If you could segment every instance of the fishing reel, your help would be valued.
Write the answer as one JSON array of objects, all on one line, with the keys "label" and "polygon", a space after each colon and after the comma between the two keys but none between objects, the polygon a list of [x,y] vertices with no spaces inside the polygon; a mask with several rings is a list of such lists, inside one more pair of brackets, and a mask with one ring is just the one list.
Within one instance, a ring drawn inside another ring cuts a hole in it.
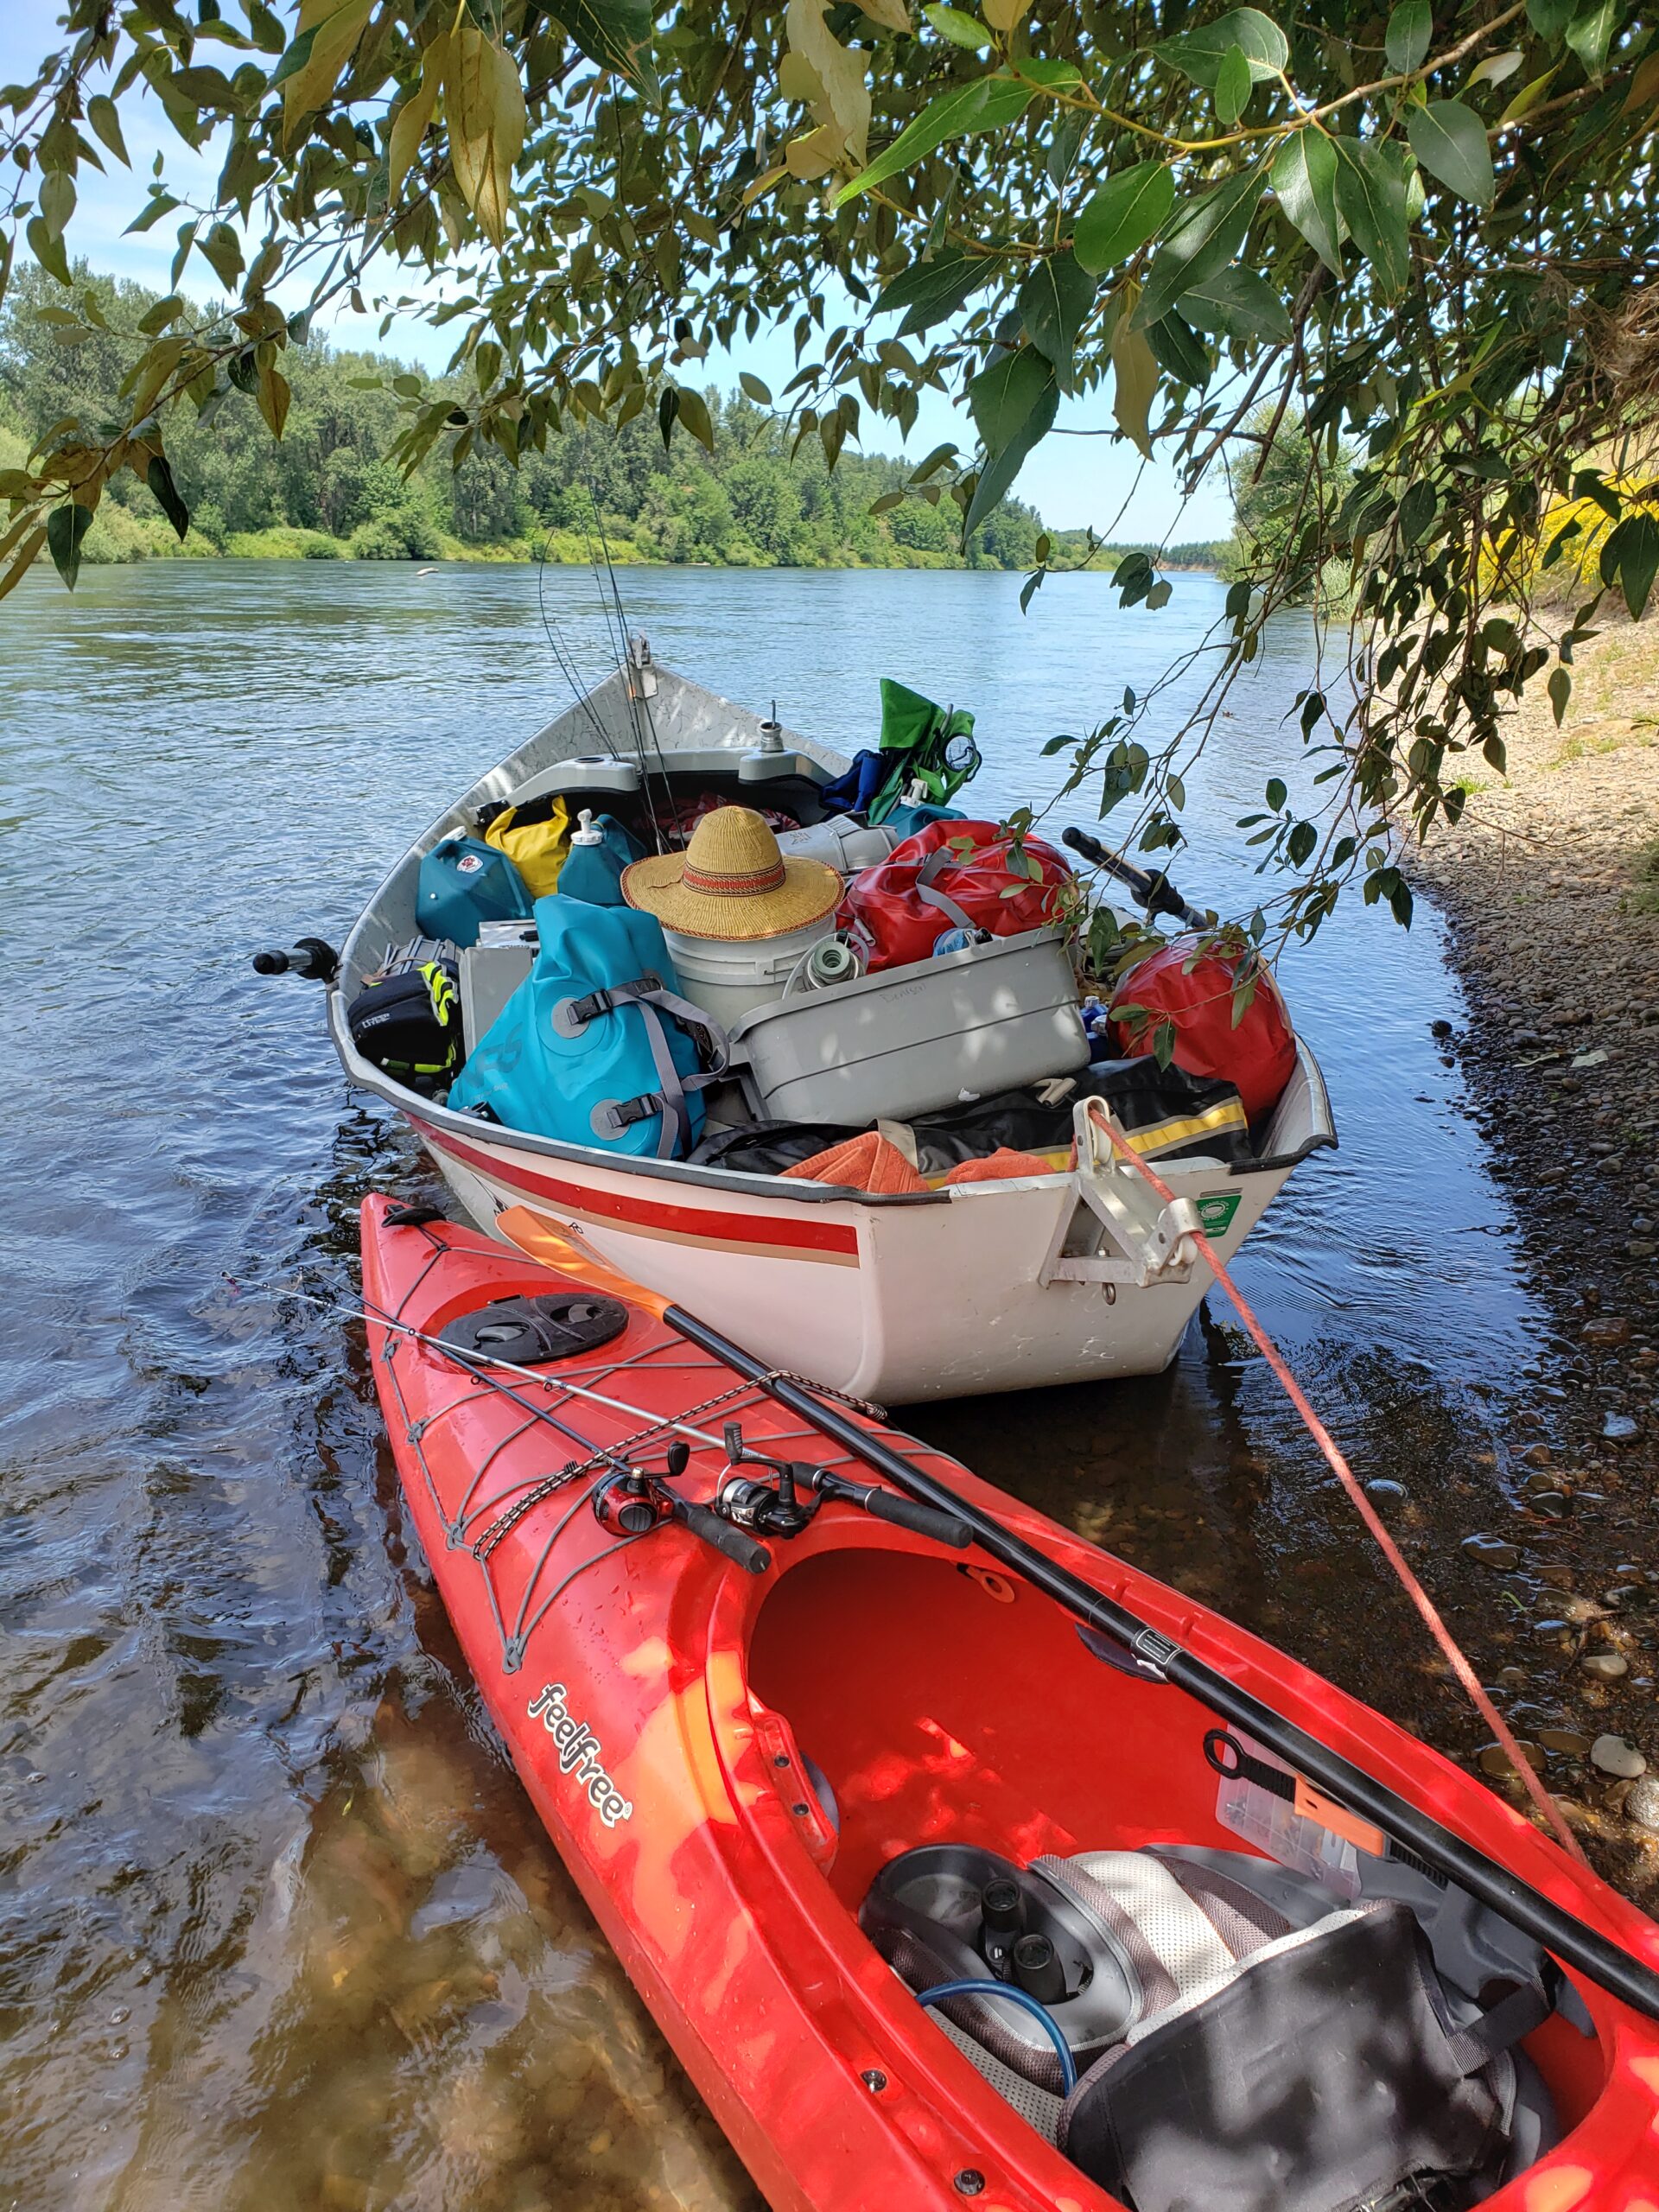
[{"label": "fishing reel", "polygon": [[738,1423],[726,1423],[723,1433],[728,1464],[734,1468],[747,1463],[772,1470],[771,1478],[730,1474],[721,1482],[715,1509],[736,1525],[762,1534],[786,1539],[798,1535],[810,1523],[823,1498],[817,1482],[824,1471],[808,1464],[774,1459],[748,1448]]},{"label": "fishing reel", "polygon": [[[639,1468],[631,1465],[605,1479],[594,1492],[593,1504],[594,1514],[608,1533],[618,1537],[643,1535],[672,1516],[673,1498],[663,1489],[663,1478],[656,1478]],[[690,1459],[690,1446],[678,1439],[668,1446],[664,1457],[664,1478],[672,1481],[683,1473]]]},{"label": "fishing reel", "polygon": [[936,1510],[877,1484],[855,1482],[819,1465],[776,1459],[747,1447],[738,1423],[726,1423],[723,1440],[731,1467],[751,1464],[772,1470],[770,1478],[728,1474],[721,1484],[715,1507],[723,1518],[759,1534],[786,1539],[800,1535],[824,1503],[840,1502],[956,1549],[967,1548],[973,1534],[965,1521]]},{"label": "fishing reel", "polygon": [[689,1444],[677,1439],[665,1448],[664,1474],[658,1476],[628,1465],[603,1480],[593,1494],[593,1510],[602,1528],[621,1542],[643,1536],[668,1522],[677,1522],[749,1573],[763,1574],[772,1564],[771,1554],[741,1527],[732,1525],[722,1508],[700,1505],[677,1494],[669,1485],[684,1473],[691,1455]]}]

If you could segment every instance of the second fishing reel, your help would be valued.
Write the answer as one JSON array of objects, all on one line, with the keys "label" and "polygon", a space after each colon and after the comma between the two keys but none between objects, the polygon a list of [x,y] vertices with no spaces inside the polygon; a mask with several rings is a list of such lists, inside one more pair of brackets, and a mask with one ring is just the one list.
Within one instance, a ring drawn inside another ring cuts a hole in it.
[{"label": "second fishing reel", "polygon": [[740,1424],[732,1421],[724,1426],[723,1439],[730,1468],[748,1465],[770,1470],[769,1475],[747,1476],[730,1471],[721,1483],[717,1510],[734,1523],[759,1534],[788,1539],[798,1535],[809,1525],[823,1498],[819,1485],[824,1471],[811,1465],[775,1459],[747,1447]]},{"label": "second fishing reel", "polygon": [[[840,1502],[956,1549],[965,1548],[973,1539],[966,1522],[915,1502],[880,1484],[856,1482],[818,1465],[781,1459],[753,1450],[746,1444],[740,1424],[730,1421],[724,1426],[723,1438],[730,1470],[721,1484],[716,1509],[726,1519],[756,1534],[786,1539],[801,1535],[824,1503]],[[747,1475],[734,1471],[747,1465],[770,1471],[765,1475]]]}]

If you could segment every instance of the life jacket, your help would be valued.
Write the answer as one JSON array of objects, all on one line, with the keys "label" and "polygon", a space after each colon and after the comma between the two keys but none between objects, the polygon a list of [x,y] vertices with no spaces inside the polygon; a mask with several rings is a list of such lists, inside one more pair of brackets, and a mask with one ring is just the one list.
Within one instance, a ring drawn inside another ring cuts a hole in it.
[{"label": "life jacket", "polygon": [[991,823],[969,820],[934,822],[895,847],[888,860],[853,877],[848,887],[836,921],[862,950],[869,973],[931,958],[940,935],[954,927],[999,938],[1047,926],[1061,916],[1061,887],[1071,878],[1069,866],[1052,848],[1039,839],[1026,838],[1022,849],[1035,878],[1011,861],[1015,842]]},{"label": "life jacket", "polygon": [[[703,1087],[723,1077],[728,1052],[724,1033],[681,993],[659,921],[640,909],[599,906],[556,895],[536,902],[538,944],[534,964],[477,1045],[448,1096],[452,1109],[486,1113],[508,1128],[571,1143],[663,1158],[683,1157],[702,1131]],[[714,1065],[702,1066],[702,1039]]]},{"label": "life jacket", "polygon": [[464,1058],[456,963],[446,957],[419,957],[419,952],[435,949],[429,940],[416,940],[417,951],[393,956],[381,976],[367,983],[348,1006],[346,1019],[354,1045],[363,1056],[407,1087],[429,1096],[447,1082]]}]

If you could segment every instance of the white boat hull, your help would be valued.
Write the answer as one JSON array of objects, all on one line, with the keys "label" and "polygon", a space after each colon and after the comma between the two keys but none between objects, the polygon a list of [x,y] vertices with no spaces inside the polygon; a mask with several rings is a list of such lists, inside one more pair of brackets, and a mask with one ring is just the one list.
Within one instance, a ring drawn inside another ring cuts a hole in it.
[{"label": "white boat hull", "polygon": [[[784,1202],[675,1188],[666,1207],[657,1180],[642,1194],[636,1179],[540,1159],[489,1132],[460,1139],[411,1117],[466,1215],[480,1228],[513,1241],[501,1217],[517,1211],[704,1319],[768,1363],[886,1405],[1158,1372],[1169,1363],[1212,1277],[1199,1262],[1181,1280],[1131,1287],[1040,1279],[1047,1253],[1078,1202],[1071,1175],[962,1186],[939,1194],[942,1204],[880,1205],[846,1200],[806,1210]],[[1217,1167],[1166,1163],[1160,1171],[1178,1196],[1239,1201],[1217,1249],[1230,1261],[1287,1177],[1287,1166],[1234,1178]]]},{"label": "white boat hull", "polygon": [[[492,772],[439,820],[387,879],[348,941],[330,1001],[332,1033],[349,1077],[405,1114],[470,1220],[511,1243],[514,1213],[540,1233],[550,1229],[647,1288],[683,1306],[768,1363],[886,1405],[1157,1372],[1169,1363],[1212,1277],[1196,1257],[1155,1271],[1135,1266],[1135,1242],[1094,1235],[1098,1257],[1070,1260],[1099,1224],[1081,1172],[954,1186],[920,1196],[872,1199],[801,1181],[637,1158],[524,1135],[449,1111],[408,1091],[356,1052],[345,1017],[346,998],[393,945],[412,935],[418,858],[483,800],[520,788],[529,777],[594,743],[591,708],[616,714],[622,744],[620,677],[594,693],[588,710],[563,716]],[[1236,1253],[1299,1159],[1334,1140],[1322,1077],[1305,1046],[1296,1075],[1274,1116],[1262,1164],[1243,1172],[1205,1160],[1160,1161],[1160,1173],[1178,1198],[1192,1198],[1224,1260]],[[715,747],[733,755],[758,742],[757,718],[664,671],[654,671],[656,741],[668,752]],[[833,769],[842,764],[827,749],[790,736],[789,746]],[[1090,1269],[1115,1280],[1067,1280]]]}]

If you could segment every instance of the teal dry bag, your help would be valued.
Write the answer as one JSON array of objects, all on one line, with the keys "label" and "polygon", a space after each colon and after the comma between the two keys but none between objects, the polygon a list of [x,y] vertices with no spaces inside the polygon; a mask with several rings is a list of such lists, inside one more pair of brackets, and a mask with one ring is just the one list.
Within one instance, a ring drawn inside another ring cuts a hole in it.
[{"label": "teal dry bag", "polygon": [[644,856],[644,848],[609,814],[601,814],[595,821],[589,810],[582,810],[578,828],[572,834],[558,885],[559,894],[599,906],[615,907],[624,905],[620,880],[626,867]]},{"label": "teal dry bag", "polygon": [[505,854],[479,839],[457,834],[444,838],[420,860],[416,900],[417,924],[423,933],[464,948],[477,944],[480,921],[527,918],[531,912],[531,898],[515,865]]},{"label": "teal dry bag", "polygon": [[[681,995],[659,922],[633,907],[601,907],[556,893],[535,903],[539,942],[534,965],[471,1054],[448,1094],[449,1107],[462,1112],[485,1107],[502,1125],[562,1141],[662,1158],[682,1157],[700,1134],[704,1118],[701,1090],[725,1076],[728,1039],[705,1014]],[[713,1043],[715,1065],[704,1071],[694,1029],[705,1032]]]}]

